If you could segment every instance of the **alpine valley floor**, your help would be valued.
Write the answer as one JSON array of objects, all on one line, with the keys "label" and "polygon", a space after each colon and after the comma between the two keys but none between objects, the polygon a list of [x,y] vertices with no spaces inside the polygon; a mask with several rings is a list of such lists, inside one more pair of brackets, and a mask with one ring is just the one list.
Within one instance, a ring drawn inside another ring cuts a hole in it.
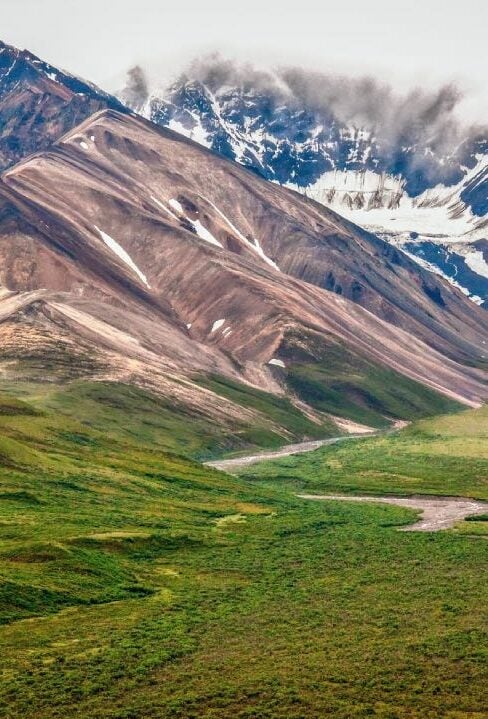
[{"label": "alpine valley floor", "polygon": [[488,701],[486,681],[487,515],[459,523],[454,529],[435,533],[396,531],[415,520],[416,512],[396,506],[336,501],[313,502],[298,498],[297,493],[434,494],[488,498],[487,407],[417,422],[396,434],[352,440],[309,453],[249,467],[237,478],[154,447],[151,433],[143,434],[144,423],[105,433],[32,398],[25,402],[3,393],[0,403],[0,568],[1,716],[11,719],[128,719],[165,718],[346,719],[372,716],[387,719],[483,719]]}]

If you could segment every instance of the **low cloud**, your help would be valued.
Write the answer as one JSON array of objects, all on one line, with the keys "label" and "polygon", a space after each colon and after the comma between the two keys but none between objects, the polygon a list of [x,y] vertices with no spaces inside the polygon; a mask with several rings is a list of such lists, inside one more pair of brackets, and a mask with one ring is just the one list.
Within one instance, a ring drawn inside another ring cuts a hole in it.
[{"label": "low cloud", "polygon": [[126,86],[120,94],[120,98],[130,107],[139,109],[146,101],[149,95],[149,84],[145,72],[141,66],[137,65],[129,69],[127,76]]},{"label": "low cloud", "polygon": [[[376,140],[385,163],[388,167],[395,167],[397,162],[403,162],[408,149],[408,172],[419,172],[427,183],[453,180],[453,163],[457,167],[471,151],[475,142],[482,141],[488,146],[488,127],[466,125],[460,121],[458,110],[464,98],[462,90],[451,83],[434,90],[416,88],[406,93],[399,93],[391,86],[371,76],[354,77],[328,72],[311,71],[297,67],[279,67],[272,70],[258,68],[250,64],[240,64],[215,54],[192,61],[179,80],[194,80],[202,82],[215,92],[226,86],[265,93],[276,106],[284,105],[316,114],[321,122],[350,126],[370,131]],[[138,65],[129,71],[127,86],[121,95],[133,107],[140,107],[148,97],[148,83],[143,70]]]},{"label": "low cloud", "polygon": [[442,167],[432,163],[432,153],[440,157],[453,157],[460,153],[460,146],[467,147],[477,140],[488,137],[488,127],[468,126],[459,121],[458,109],[465,96],[461,89],[450,83],[433,91],[417,87],[406,94],[398,93],[389,85],[371,76],[353,77],[331,73],[309,71],[299,67],[283,67],[270,71],[264,71],[249,65],[239,64],[214,55],[192,63],[186,74],[209,85],[214,91],[225,85],[252,88],[272,95],[275,101],[317,113],[323,120],[368,130],[373,133],[385,155],[392,161],[407,148],[412,148],[411,164],[425,173],[442,174]]}]

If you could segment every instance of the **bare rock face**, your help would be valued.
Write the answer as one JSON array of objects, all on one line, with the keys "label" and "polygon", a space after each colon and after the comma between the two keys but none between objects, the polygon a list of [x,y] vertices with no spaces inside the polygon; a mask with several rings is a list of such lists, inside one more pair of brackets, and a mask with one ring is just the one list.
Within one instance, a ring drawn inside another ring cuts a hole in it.
[{"label": "bare rock face", "polygon": [[[276,394],[290,392],[286,374],[294,362],[327,362],[327,348],[349,360],[392,370],[452,399],[474,406],[488,397],[482,366],[488,337],[488,315],[443,280],[423,270],[400,251],[307,198],[262,180],[247,170],[170,131],[108,109],[92,116],[65,135],[48,150],[32,155],[3,173],[0,186],[0,337],[11,350],[3,358],[6,373],[18,354],[50,342],[54,352],[76,347],[82,358],[66,366],[95,378],[131,381],[173,398],[196,411],[215,418],[237,417],[246,410],[195,383],[196,376],[221,375]],[[350,395],[363,401],[353,386]]]}]

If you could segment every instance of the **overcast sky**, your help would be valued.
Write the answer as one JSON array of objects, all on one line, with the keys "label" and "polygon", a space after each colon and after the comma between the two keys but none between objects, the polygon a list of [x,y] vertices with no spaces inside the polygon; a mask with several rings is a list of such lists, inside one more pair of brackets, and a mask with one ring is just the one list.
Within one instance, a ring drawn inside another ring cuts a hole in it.
[{"label": "overcast sky", "polygon": [[1,20],[1,39],[8,43],[27,48],[54,64],[90,79],[110,91],[118,88],[127,69],[138,62],[148,69],[152,77],[171,78],[190,58],[217,50],[226,56],[262,64],[297,64],[320,70],[334,70],[356,74],[372,73],[402,89],[413,84],[434,84],[454,80],[469,92],[462,110],[473,119],[485,120],[488,113],[487,50],[488,0],[422,0],[418,2],[399,0],[284,0],[271,2],[267,0],[133,0],[0,0]]}]

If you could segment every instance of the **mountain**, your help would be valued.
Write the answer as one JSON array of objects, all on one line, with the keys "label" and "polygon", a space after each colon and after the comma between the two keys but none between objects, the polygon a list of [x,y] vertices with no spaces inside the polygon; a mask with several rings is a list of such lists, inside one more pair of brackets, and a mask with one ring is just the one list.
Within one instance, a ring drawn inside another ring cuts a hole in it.
[{"label": "mountain", "polygon": [[0,170],[5,169],[27,155],[39,150],[45,149],[67,131],[98,110],[109,108],[125,111],[121,103],[114,97],[102,91],[92,84],[60,70],[45,62],[26,50],[22,51],[0,42]]},{"label": "mountain", "polygon": [[[483,363],[486,314],[389,245],[306,198],[272,184],[176,134],[113,111],[101,111],[74,129],[47,151],[35,154],[3,173],[0,189],[1,284],[6,288],[0,307],[2,318],[2,353],[5,360],[53,355],[55,365],[65,354],[74,356],[74,375],[132,382],[174,398],[193,410],[224,421],[226,412],[237,420],[241,410],[205,389],[192,377],[223,377],[279,395],[293,388],[297,397],[341,415],[340,392],[343,387],[345,416],[388,411],[389,397],[373,396],[366,379],[387,368],[457,400],[474,404],[486,397],[482,371],[468,365]],[[328,382],[331,396],[313,397],[313,382]],[[381,388],[381,393],[397,392],[393,385]]]},{"label": "mountain", "polygon": [[[194,75],[185,74],[170,86],[154,91],[131,92],[130,86],[120,93],[120,98],[134,110],[156,123],[174,129],[209,148],[243,164],[271,181],[291,187],[336,210],[356,223],[368,228],[394,244],[402,247],[427,268],[448,278],[476,302],[483,305],[488,296],[488,266],[485,255],[474,243],[487,238],[488,190],[488,131],[484,128],[471,128],[464,137],[450,117],[455,100],[447,90],[432,98],[415,95],[395,104],[394,99],[371,85],[329,87],[320,76],[310,79],[289,71],[273,74],[248,70],[243,73],[211,60],[206,66],[195,68]],[[359,112],[349,97],[355,93],[365,98]],[[377,93],[379,114],[371,113]],[[308,83],[315,84],[315,92],[303,92]],[[319,102],[316,97],[322,90],[324,96]]]},{"label": "mountain", "polygon": [[[276,92],[276,83],[268,84],[264,92],[248,84],[219,86],[214,73],[203,82],[182,78],[168,89],[154,93],[123,91],[119,100],[87,82],[54,67],[30,53],[0,43],[0,169],[5,169],[33,152],[47,148],[66,132],[97,111],[109,108],[125,113],[129,107],[155,122],[174,129],[228,157],[239,161],[268,179],[290,186],[331,207],[406,251],[426,268],[444,276],[480,304],[485,304],[488,291],[488,270],[486,256],[476,243],[486,239],[487,183],[486,136],[481,132],[459,146],[454,157],[444,154],[437,157],[431,147],[418,148],[411,142],[409,152],[382,146],[371,132],[342,124],[322,110],[297,105],[297,101]],[[413,160],[420,152],[433,162],[420,174]]]},{"label": "mountain", "polygon": [[[477,405],[488,396],[484,373],[488,316],[449,284],[421,268],[404,253],[309,198],[273,183],[172,131],[111,107],[99,110],[54,140],[56,128],[72,123],[71,101],[59,107],[60,125],[45,122],[49,144],[3,171],[0,181],[0,367],[4,384],[59,387],[69,394],[60,404],[77,412],[73,397],[95,383],[113,390],[95,394],[126,408],[128,399],[119,397],[122,385],[159,398],[174,432],[175,423],[198,435],[199,454],[253,444],[276,444],[290,438],[322,436],[361,425],[384,426],[391,420],[444,411],[462,404]],[[64,80],[60,74],[51,92],[42,72],[38,79],[45,108],[57,103]],[[93,89],[90,102],[108,102]]]}]

